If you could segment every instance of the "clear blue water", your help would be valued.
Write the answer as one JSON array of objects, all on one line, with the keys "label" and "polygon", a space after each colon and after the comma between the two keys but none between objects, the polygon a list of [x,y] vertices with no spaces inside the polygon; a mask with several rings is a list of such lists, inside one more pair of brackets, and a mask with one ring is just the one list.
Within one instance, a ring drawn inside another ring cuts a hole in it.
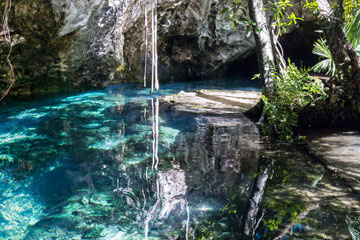
[{"label": "clear blue water", "polygon": [[[0,239],[243,239],[249,205],[258,179],[267,174],[266,169],[271,169],[263,194],[263,201],[259,207],[258,217],[264,212],[263,220],[254,234],[255,239],[271,239],[289,224],[294,213],[306,212],[313,202],[321,204],[302,219],[296,219],[290,224],[293,234],[316,237],[319,232],[335,239],[349,235],[344,217],[358,210],[342,205],[341,196],[328,200],[326,189],[331,187],[348,194],[346,200],[358,204],[358,196],[349,194],[347,187],[334,185],[332,178],[321,165],[311,162],[309,157],[289,146],[266,145],[259,142],[259,133],[250,121],[243,118],[237,120],[232,117],[200,116],[177,113],[160,103],[159,113],[159,165],[154,167],[153,155],[152,106],[151,99],[178,92],[203,88],[257,90],[258,86],[252,82],[231,80],[225,81],[164,84],[159,93],[150,95],[149,90],[130,84],[116,85],[102,91],[93,91],[70,95],[43,98],[27,102],[8,102],[2,105],[0,111]],[[275,230],[269,222],[273,219],[281,219]],[[217,123],[227,120],[229,124],[225,127]]]}]

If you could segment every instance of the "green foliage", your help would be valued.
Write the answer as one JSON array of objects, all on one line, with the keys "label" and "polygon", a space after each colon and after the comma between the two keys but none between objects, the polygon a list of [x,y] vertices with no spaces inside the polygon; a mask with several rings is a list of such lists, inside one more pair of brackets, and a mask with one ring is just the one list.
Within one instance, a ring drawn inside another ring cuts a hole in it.
[{"label": "green foliage", "polygon": [[360,4],[358,0],[344,0],[343,2],[342,0],[344,12],[344,18],[345,22],[353,22],[355,13],[356,14],[358,14],[360,6]]},{"label": "green foliage", "polygon": [[227,14],[228,18],[231,20],[234,30],[237,26],[241,24],[244,24],[246,28],[246,37],[250,37],[253,27],[257,33],[261,31],[257,26],[255,22],[248,17],[247,8],[242,0],[237,0],[233,1],[232,6],[231,8],[224,8],[221,13],[223,14]]},{"label": "green foliage", "polygon": [[311,10],[314,15],[317,15],[319,11],[319,6],[317,2],[318,1],[309,1],[307,0],[304,5],[304,8],[309,9]]},{"label": "green foliage", "polygon": [[279,227],[280,224],[285,220],[286,220],[293,224],[301,224],[299,223],[307,221],[305,220],[301,220],[299,219],[299,215],[300,213],[305,211],[306,207],[302,204],[289,205],[285,203],[281,202],[277,202],[273,200],[274,201],[271,201],[266,204],[266,208],[270,211],[274,211],[275,214],[270,218],[268,219],[263,219],[263,222],[266,227],[272,232],[272,231],[276,231]]},{"label": "green foliage", "polygon": [[353,21],[349,21],[344,24],[344,32],[345,32],[347,37],[353,48],[358,50],[359,52],[360,50],[360,13],[358,12],[356,12],[353,18]]},{"label": "green foliage", "polygon": [[[303,21],[303,19],[296,16],[294,12],[291,12],[289,15],[287,12],[288,7],[293,7],[290,0],[280,0],[276,1],[269,1],[270,7],[263,10],[271,10],[274,15],[274,21],[273,25],[277,27],[279,31],[280,36],[286,32],[286,27],[290,26],[290,25],[294,24],[296,25],[298,21]],[[225,8],[222,10],[222,14],[227,14],[229,18],[232,22],[234,29],[241,23],[246,26],[246,37],[250,36],[253,27],[258,34],[261,30],[261,26],[257,26],[255,22],[248,17],[247,9],[244,4],[243,0],[234,0],[231,8]]]},{"label": "green foliage", "polygon": [[281,36],[283,32],[286,33],[286,27],[287,27],[293,24],[297,25],[297,21],[303,21],[303,19],[298,17],[292,12],[291,11],[290,16],[286,11],[288,7],[293,7],[290,0],[281,0],[277,1],[269,1],[270,6],[271,5],[270,9],[271,9],[274,15],[274,26],[278,27],[280,36]]},{"label": "green foliage", "polygon": [[[321,38],[314,43],[313,53],[319,56],[322,60],[313,67],[314,72],[324,72],[331,77],[336,77],[337,74],[336,67],[333,57],[329,48],[325,40]],[[356,12],[354,16],[354,21],[351,22],[349,21],[345,23],[343,28],[347,38],[355,51],[360,58],[360,13]]]},{"label": "green foliage", "polygon": [[273,67],[271,71],[272,84],[273,84],[271,92],[269,96],[262,96],[265,105],[264,110],[267,117],[267,127],[264,129],[267,134],[277,137],[283,140],[292,140],[294,128],[296,128],[298,124],[298,114],[305,106],[313,104],[318,98],[326,96],[322,82],[318,79],[310,76],[308,73],[311,69],[298,69],[289,59],[288,65],[284,71],[280,73]]},{"label": "green foliage", "polygon": [[333,57],[325,40],[321,38],[314,43],[314,46],[313,53],[319,56],[322,60],[316,64],[312,69],[316,72],[324,72],[331,77],[335,77],[336,75],[336,68],[335,63]]}]

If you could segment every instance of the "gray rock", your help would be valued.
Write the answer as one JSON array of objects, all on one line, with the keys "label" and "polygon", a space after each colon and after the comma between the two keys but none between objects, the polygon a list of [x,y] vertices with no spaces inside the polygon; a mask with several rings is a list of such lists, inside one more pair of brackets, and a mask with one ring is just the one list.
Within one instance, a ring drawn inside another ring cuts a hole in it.
[{"label": "gray rock", "polygon": [[196,92],[184,92],[182,90],[179,94],[166,96],[161,100],[171,105],[176,111],[190,113],[210,115],[218,115],[239,113],[243,113],[252,108],[260,101],[260,93],[253,91],[243,91],[235,90],[231,91],[219,90],[200,90]]},{"label": "gray rock", "polygon": [[[41,92],[55,92],[65,90],[87,88],[91,87],[100,88],[107,86],[110,82],[133,81],[140,81],[143,75],[144,55],[144,0],[88,0],[48,0],[30,1],[20,0],[13,3],[10,19],[14,48],[11,56],[18,80],[16,85],[11,93],[15,95],[33,94]],[[231,5],[233,0],[220,1],[216,0],[158,0],[158,44],[160,80],[213,76],[219,73],[235,60],[244,58],[255,49],[255,43],[252,37],[245,38],[245,26],[241,25],[233,30],[231,22],[226,15],[221,13],[222,9]],[[0,74],[7,78],[11,76],[5,59],[8,48],[0,35]],[[297,4],[296,10],[302,16],[301,4]],[[0,82],[0,90],[5,88],[6,84]],[[150,62],[150,51],[146,55]],[[150,19],[150,11],[149,7],[147,13]],[[147,37],[151,39],[150,33]]]},{"label": "gray rock", "polygon": [[360,136],[358,132],[346,132],[334,133],[324,132],[320,133],[316,132],[311,134],[307,137],[309,137],[308,147],[326,166],[328,168],[335,172],[342,178],[346,180],[354,190],[360,192],[360,164],[359,160],[360,148]]}]

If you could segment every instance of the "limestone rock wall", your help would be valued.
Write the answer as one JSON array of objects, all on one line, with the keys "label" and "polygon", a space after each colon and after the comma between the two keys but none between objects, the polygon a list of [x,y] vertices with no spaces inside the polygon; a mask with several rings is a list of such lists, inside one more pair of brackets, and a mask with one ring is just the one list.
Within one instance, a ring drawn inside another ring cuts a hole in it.
[{"label": "limestone rock wall", "polygon": [[[159,47],[158,45],[160,74],[164,78],[178,78],[199,77],[211,75],[227,63],[239,57],[243,57],[255,47],[254,38],[245,38],[245,25],[233,30],[231,21],[227,19],[227,16],[221,13],[222,9],[232,4],[231,0],[227,1],[209,0],[184,0],[182,1],[164,1],[159,4],[159,27],[158,31],[159,37]],[[144,46],[144,19],[141,14],[138,19],[126,25],[127,27],[124,33],[125,41],[125,58],[136,76],[143,70]],[[143,53],[138,53],[140,48]]]},{"label": "limestone rock wall", "polygon": [[[144,43],[145,36],[144,25],[144,0],[41,0],[35,1],[19,0],[13,2],[10,15],[10,25],[13,41],[13,51],[11,57],[18,80],[15,87],[11,93],[15,95],[31,94],[104,87],[113,82],[142,81],[145,54]],[[231,5],[233,0],[158,0],[158,7],[158,43],[160,80],[192,78],[213,76],[235,59],[244,58],[256,47],[252,37],[245,38],[245,26],[240,26],[236,29],[232,28],[231,22],[221,12],[223,8]],[[0,90],[6,87],[4,83],[9,77],[9,70],[6,64],[6,55],[8,48],[0,34],[0,77],[5,81],[0,81]],[[146,55],[150,64],[150,51]],[[5,2],[0,3],[1,11]],[[150,19],[150,12],[148,7],[147,13]],[[148,40],[152,39],[149,33]]]}]

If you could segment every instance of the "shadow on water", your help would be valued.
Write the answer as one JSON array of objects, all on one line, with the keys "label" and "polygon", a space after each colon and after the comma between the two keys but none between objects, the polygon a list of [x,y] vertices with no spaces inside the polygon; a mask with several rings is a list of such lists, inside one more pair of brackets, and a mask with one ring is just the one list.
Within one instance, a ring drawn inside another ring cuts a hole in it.
[{"label": "shadow on water", "polygon": [[[0,141],[0,238],[9,239],[260,239],[290,239],[298,237],[308,239],[345,239],[350,237],[344,218],[349,215],[359,216],[359,196],[355,195],[344,185],[305,154],[297,150],[295,145],[268,144],[260,142],[259,132],[254,124],[242,114],[221,116],[188,115],[174,111],[161,104],[159,110],[158,165],[154,165],[153,142],[154,106],[146,90],[138,89],[128,85],[118,85],[103,91],[92,92],[46,100],[24,108],[2,112]],[[186,89],[187,83],[183,85],[168,85],[161,94],[167,94]]]}]

